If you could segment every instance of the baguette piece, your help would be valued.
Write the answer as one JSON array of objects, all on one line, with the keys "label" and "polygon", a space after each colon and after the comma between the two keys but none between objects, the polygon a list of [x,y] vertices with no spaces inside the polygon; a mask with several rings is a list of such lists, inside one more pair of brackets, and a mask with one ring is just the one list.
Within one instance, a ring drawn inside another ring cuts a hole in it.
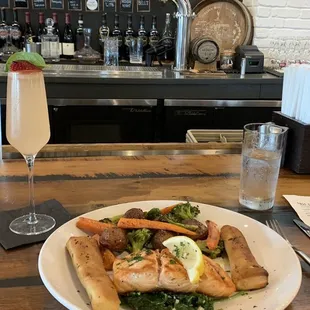
[{"label": "baguette piece", "polygon": [[232,279],[238,290],[251,290],[263,288],[268,285],[268,272],[262,267],[258,264],[249,247],[246,240],[241,231],[232,226],[226,225],[221,228],[221,238],[223,239],[226,251],[227,252],[231,268],[231,273]]},{"label": "baguette piece", "polygon": [[75,269],[79,279],[88,294],[93,310],[119,310],[120,301],[115,286],[107,274],[104,268],[103,261],[97,241],[93,238],[91,238],[84,236],[86,237],[70,237],[66,245],[66,247],[71,257]]}]

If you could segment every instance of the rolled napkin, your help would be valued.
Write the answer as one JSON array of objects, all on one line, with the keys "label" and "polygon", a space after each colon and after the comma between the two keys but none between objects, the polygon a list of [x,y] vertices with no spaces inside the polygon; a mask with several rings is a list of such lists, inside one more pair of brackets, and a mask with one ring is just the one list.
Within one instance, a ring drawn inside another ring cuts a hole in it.
[{"label": "rolled napkin", "polygon": [[310,65],[304,65],[306,64],[299,65],[295,64],[288,67],[284,69],[284,76],[282,96],[282,103],[281,112],[286,115],[306,124],[310,124]]}]

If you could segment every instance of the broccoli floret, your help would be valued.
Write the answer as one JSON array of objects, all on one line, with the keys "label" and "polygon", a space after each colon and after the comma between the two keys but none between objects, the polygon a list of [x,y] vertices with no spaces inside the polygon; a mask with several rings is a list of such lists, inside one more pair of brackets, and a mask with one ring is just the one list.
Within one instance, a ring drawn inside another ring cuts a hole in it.
[{"label": "broccoli floret", "polygon": [[183,220],[190,219],[194,219],[200,212],[199,208],[191,205],[189,202],[180,204],[173,208],[169,215],[172,220],[173,217],[176,222],[180,222]]},{"label": "broccoli floret", "polygon": [[129,246],[128,245],[130,251],[134,253],[142,250],[144,246],[150,239],[152,235],[151,231],[148,229],[142,228],[144,229],[140,229],[132,231],[127,234],[128,239],[130,243]]},{"label": "broccoli floret", "polygon": [[110,218],[105,218],[98,221],[105,223],[109,223],[117,225],[117,224],[121,217],[122,219],[123,215],[122,213],[122,215],[118,215]]},{"label": "broccoli floret", "polygon": [[146,217],[146,219],[151,220],[156,220],[160,218],[161,216],[161,212],[159,208],[152,208],[151,210],[147,212]]},{"label": "broccoli floret", "polygon": [[204,254],[205,254],[209,257],[213,259],[220,256],[224,253],[225,249],[223,240],[220,240],[218,245],[216,249],[214,250],[210,250],[206,245],[206,241],[204,240],[197,240],[196,243]]}]

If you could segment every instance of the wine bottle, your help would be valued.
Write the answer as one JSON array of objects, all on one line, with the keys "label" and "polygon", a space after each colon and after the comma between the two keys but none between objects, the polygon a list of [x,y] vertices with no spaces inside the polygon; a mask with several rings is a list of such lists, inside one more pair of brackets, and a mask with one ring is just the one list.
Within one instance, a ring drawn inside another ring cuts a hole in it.
[{"label": "wine bottle", "polygon": [[4,8],[2,8],[1,10],[1,14],[0,31],[0,48],[1,48],[5,45],[7,38],[8,33],[6,19],[6,12]]},{"label": "wine bottle", "polygon": [[165,27],[163,33],[162,37],[163,41],[162,42],[163,44],[166,48],[167,49],[165,53],[164,54],[164,58],[163,60],[167,62],[173,61],[174,59],[173,55],[174,55],[173,47],[174,45],[173,37],[173,32],[171,26],[171,17],[170,13],[166,13]]},{"label": "wine bottle", "polygon": [[24,40],[24,44],[28,43],[32,43],[34,40],[34,32],[32,28],[31,23],[30,12],[25,12],[25,23]]},{"label": "wine bottle", "polygon": [[130,41],[135,35],[135,33],[132,26],[132,15],[128,15],[127,20],[127,28],[125,32],[125,59],[129,61],[129,47]]},{"label": "wine bottle", "polygon": [[74,54],[74,37],[72,28],[71,23],[70,13],[66,13],[65,16],[65,23],[63,39],[62,45],[63,57],[68,59],[72,59]]},{"label": "wine bottle", "polygon": [[114,27],[112,33],[112,37],[113,37],[117,38],[118,42],[119,54],[119,58],[121,58],[122,52],[123,40],[122,31],[120,30],[119,23],[119,15],[117,14],[115,14],[114,23]]},{"label": "wine bottle", "polygon": [[41,39],[42,35],[46,34],[47,33],[46,30],[44,18],[44,14],[43,12],[39,12],[39,23],[37,35],[37,41],[40,42],[41,42]]},{"label": "wine bottle", "polygon": [[156,46],[158,42],[160,37],[157,28],[157,17],[154,15],[152,18],[152,25],[149,36],[149,43],[151,47]]},{"label": "wine bottle", "polygon": [[79,13],[78,26],[78,28],[76,30],[76,50],[79,50],[84,47],[84,30],[83,23],[84,25],[83,18],[83,14],[81,13]]},{"label": "wine bottle", "polygon": [[20,23],[19,25],[18,17],[18,13],[16,9],[13,9],[13,22],[11,28],[11,32],[12,42],[15,47],[19,49],[23,48],[22,47],[22,29]]}]

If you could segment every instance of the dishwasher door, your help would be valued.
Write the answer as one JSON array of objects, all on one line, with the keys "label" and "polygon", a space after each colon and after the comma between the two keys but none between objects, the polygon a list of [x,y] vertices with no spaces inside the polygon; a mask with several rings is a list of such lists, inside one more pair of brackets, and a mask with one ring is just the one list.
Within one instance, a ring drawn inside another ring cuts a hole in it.
[{"label": "dishwasher door", "polygon": [[165,100],[165,104],[164,111],[165,115],[162,141],[167,142],[184,142],[187,130],[194,129],[242,129],[245,124],[255,122],[267,122],[272,120],[272,112],[281,110],[281,101],[265,100]]}]

